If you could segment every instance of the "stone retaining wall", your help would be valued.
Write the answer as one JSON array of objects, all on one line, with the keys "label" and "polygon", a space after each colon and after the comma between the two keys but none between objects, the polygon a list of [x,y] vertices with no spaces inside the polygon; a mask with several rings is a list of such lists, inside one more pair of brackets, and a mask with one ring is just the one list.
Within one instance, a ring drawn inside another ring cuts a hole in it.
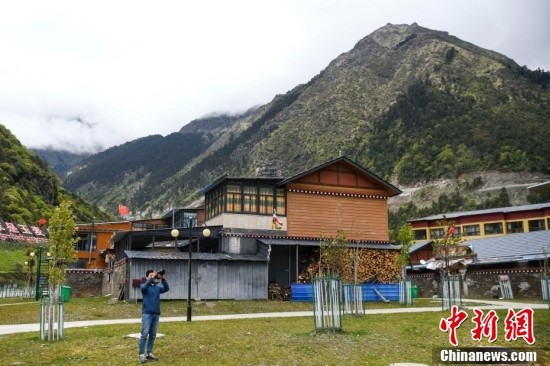
[{"label": "stone retaining wall", "polygon": [[[524,269],[469,269],[463,278],[461,277],[461,290],[463,298],[501,298],[501,293],[499,283],[499,276],[508,276],[511,286],[514,299],[542,299],[542,292],[541,281],[543,274],[541,270],[536,268],[526,268]],[[418,290],[418,297],[441,297],[440,284],[441,280],[439,272],[426,272],[424,273],[412,273],[407,275],[412,284],[417,286]]]}]

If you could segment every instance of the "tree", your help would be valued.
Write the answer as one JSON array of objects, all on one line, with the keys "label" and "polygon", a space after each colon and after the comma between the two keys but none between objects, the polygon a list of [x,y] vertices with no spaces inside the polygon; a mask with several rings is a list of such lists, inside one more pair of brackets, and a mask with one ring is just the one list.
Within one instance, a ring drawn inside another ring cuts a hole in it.
[{"label": "tree", "polygon": [[[327,238],[321,233],[321,261],[320,266],[323,262],[327,266],[326,271],[327,275],[340,275],[348,262],[349,258],[347,255],[349,245],[349,241],[346,236],[344,230],[338,230],[337,234],[335,238]],[[319,272],[322,272],[321,267]]]},{"label": "tree", "polygon": [[455,226],[454,222],[447,220],[445,216],[443,216],[443,220],[438,221],[438,225],[443,228],[443,236],[434,240],[432,245],[434,253],[436,259],[444,261],[443,276],[447,289],[447,297],[443,297],[443,301],[444,309],[446,309],[446,305],[447,303],[450,310],[452,300],[450,280],[450,273],[451,269],[450,264],[451,259],[456,256],[456,248],[463,240],[462,236],[455,234]]},{"label": "tree", "polygon": [[65,271],[68,264],[76,259],[76,255],[75,246],[76,242],[75,233],[76,225],[69,201],[63,201],[54,211],[49,221],[49,234],[50,248],[48,257],[49,261],[48,281],[49,289],[48,330],[48,340],[54,340],[55,306],[59,307],[58,315],[59,319],[58,324],[58,337],[63,339],[63,302],[60,289],[65,279]]},{"label": "tree", "polygon": [[409,223],[402,225],[399,229],[397,237],[398,241],[401,245],[400,255],[397,260],[398,265],[402,267],[402,276],[404,280],[406,277],[406,270],[405,268],[409,262],[410,254],[410,249],[414,242],[414,232],[412,226]]}]

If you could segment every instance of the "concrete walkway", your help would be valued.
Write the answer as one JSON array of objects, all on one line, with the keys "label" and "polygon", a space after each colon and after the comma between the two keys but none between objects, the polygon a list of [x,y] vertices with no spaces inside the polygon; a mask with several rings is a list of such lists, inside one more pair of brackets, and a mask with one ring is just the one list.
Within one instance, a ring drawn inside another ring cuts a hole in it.
[{"label": "concrete walkway", "polygon": [[[468,309],[476,308],[481,310],[502,309],[521,309],[525,308],[540,309],[549,309],[548,303],[537,304],[518,302],[511,302],[484,300],[463,299],[463,308]],[[226,320],[239,319],[269,318],[292,317],[313,317],[313,311],[301,312],[284,312],[241,314],[233,314],[197,316],[192,316],[192,321]],[[113,319],[65,322],[65,328],[86,327],[92,326],[141,323],[141,318],[135,318],[131,319]],[[386,309],[366,309],[365,315],[376,314],[409,313],[420,312],[437,312],[441,311],[441,306],[436,306],[432,307],[405,307]],[[39,323],[26,324],[0,325],[0,335],[31,332],[40,332]],[[186,317],[161,317],[160,322],[182,322],[186,321]],[[471,306],[467,303],[486,304],[477,306],[473,305]]]}]

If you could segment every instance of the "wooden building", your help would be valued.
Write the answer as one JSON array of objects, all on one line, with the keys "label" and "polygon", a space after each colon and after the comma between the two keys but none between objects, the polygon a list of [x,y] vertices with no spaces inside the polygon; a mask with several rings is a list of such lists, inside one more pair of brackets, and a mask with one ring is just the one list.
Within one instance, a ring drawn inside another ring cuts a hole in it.
[{"label": "wooden building", "polygon": [[[322,237],[335,237],[339,231],[344,231],[352,247],[379,252],[393,252],[386,261],[380,261],[377,267],[393,267],[398,247],[389,243],[387,198],[400,194],[400,190],[344,156],[285,179],[280,177],[221,177],[203,189],[204,206],[174,210],[163,216],[164,222],[173,222],[173,226],[152,230],[119,232],[111,239],[117,263],[125,263],[119,270],[119,288],[125,288],[125,298],[134,297],[131,289],[144,274],[147,268],[166,268],[172,293],[163,298],[187,298],[189,250],[192,250],[191,281],[193,298],[207,298],[264,299],[268,297],[268,284],[274,282],[286,288],[298,280],[300,264],[314,248],[319,248]],[[208,238],[202,235],[203,224],[211,230]],[[177,238],[170,237],[172,228],[179,230]]]},{"label": "wooden building", "polygon": [[111,239],[119,232],[138,231],[165,228],[171,227],[169,222],[165,219],[159,219],[111,222],[85,223],[77,224],[76,231],[78,238],[76,249],[77,261],[72,267],[80,269],[107,269],[112,260],[112,247]]}]

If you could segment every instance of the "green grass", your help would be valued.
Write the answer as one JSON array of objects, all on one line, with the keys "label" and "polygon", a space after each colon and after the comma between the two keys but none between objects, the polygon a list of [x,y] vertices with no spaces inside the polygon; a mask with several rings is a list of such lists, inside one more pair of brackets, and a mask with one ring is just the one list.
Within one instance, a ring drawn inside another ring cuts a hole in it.
[{"label": "green grass", "polygon": [[[65,305],[65,321],[73,321],[110,319],[128,319],[141,317],[141,302],[136,303],[121,301],[109,306],[107,297],[96,297],[94,298],[71,298]],[[206,315],[258,313],[296,311],[313,311],[313,303],[307,302],[269,301],[265,300],[251,301],[242,301],[227,300],[223,301],[210,301],[192,302],[193,315]],[[10,298],[12,299],[0,299],[0,324],[18,324],[39,322],[39,303],[33,299]],[[177,317],[186,315],[186,301],[162,301],[162,317]],[[384,303],[380,301],[366,304],[366,308],[388,308],[401,307],[397,302]],[[435,302],[429,299],[416,299],[413,306],[441,306],[439,302]]]},{"label": "green grass", "polygon": [[16,271],[18,264],[22,268],[24,267],[24,263],[27,259],[26,252],[27,248],[27,244],[15,244],[0,242],[0,273]]},{"label": "green grass", "polygon": [[[312,317],[180,322],[161,322],[158,332],[165,334],[156,341],[155,352],[161,359],[160,365],[387,365],[393,362],[415,362],[431,364],[433,348],[449,347],[448,334],[439,330],[440,318],[451,316],[449,312],[438,311],[434,313],[417,313],[370,315],[362,317],[344,316],[342,333],[315,332]],[[40,342],[38,332],[0,336],[0,365],[120,365],[137,364],[137,339],[127,337],[128,333],[139,333],[139,324],[65,329],[65,339],[60,341]],[[472,312],[468,310],[469,318],[458,330],[459,347],[505,346],[537,351],[539,357],[550,363],[550,310],[535,310],[535,345],[529,346],[521,339],[508,343],[503,339],[505,311],[499,311],[499,338],[495,343],[475,342],[470,337]],[[140,304],[120,302],[109,306],[105,298],[87,299],[71,299],[65,306],[67,320],[126,318],[139,317]],[[312,303],[302,303],[263,301],[213,301],[193,304],[193,315],[286,311],[306,311],[312,309]],[[13,299],[0,301],[0,319],[1,324],[11,323],[11,319],[26,319],[38,316],[39,305],[35,302]],[[185,301],[162,301],[163,318],[185,315]],[[367,303],[367,308],[396,306],[395,304]],[[433,304],[430,300],[419,299],[415,305]]]}]

